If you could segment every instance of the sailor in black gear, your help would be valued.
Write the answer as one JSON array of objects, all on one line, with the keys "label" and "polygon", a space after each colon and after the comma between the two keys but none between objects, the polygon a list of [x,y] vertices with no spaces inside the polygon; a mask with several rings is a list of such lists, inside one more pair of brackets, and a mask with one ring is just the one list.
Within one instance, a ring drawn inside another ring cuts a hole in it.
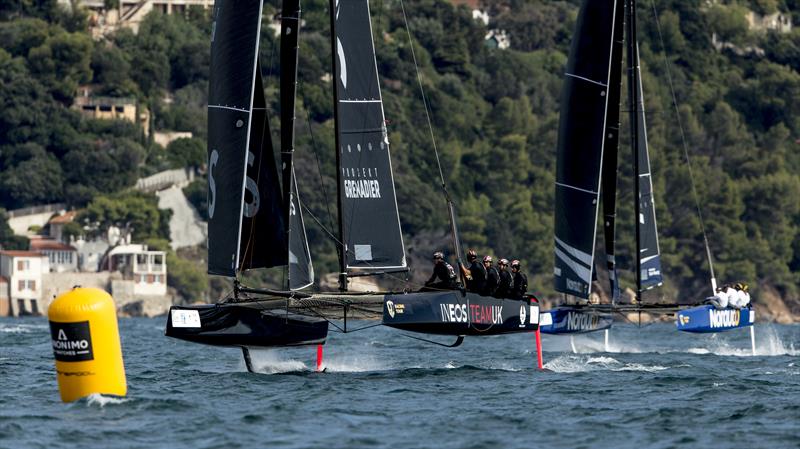
[{"label": "sailor in black gear", "polygon": [[483,259],[483,265],[486,270],[486,282],[482,294],[484,296],[492,296],[495,292],[499,283],[499,273],[496,267],[492,266],[492,257],[487,255]]},{"label": "sailor in black gear", "polygon": [[424,290],[451,290],[457,288],[457,277],[454,268],[444,260],[444,256],[442,252],[436,251],[433,256],[434,264],[434,270],[428,281],[426,281]]},{"label": "sailor in black gear", "polygon": [[461,267],[464,277],[466,278],[467,290],[479,294],[483,292],[486,282],[486,270],[483,265],[479,262],[476,250],[470,249],[467,255],[467,259],[470,264],[469,268]]},{"label": "sailor in black gear", "polygon": [[507,271],[508,263],[508,259],[501,259],[498,263],[499,273],[499,282],[493,296],[497,298],[505,298],[509,297],[512,291],[513,285],[513,280],[511,274]]},{"label": "sailor in black gear", "polygon": [[509,297],[516,299],[524,299],[527,289],[528,285],[527,276],[520,271],[521,265],[519,260],[513,260],[510,265],[513,276],[513,284],[512,293]]}]

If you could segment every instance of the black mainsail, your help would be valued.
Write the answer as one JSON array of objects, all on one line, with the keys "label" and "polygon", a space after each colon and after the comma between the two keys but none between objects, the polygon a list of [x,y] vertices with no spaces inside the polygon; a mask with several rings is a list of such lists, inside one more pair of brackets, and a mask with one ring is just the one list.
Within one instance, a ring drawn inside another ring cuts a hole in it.
[{"label": "black mainsail", "polygon": [[310,286],[314,280],[314,273],[306,235],[293,160],[295,131],[294,127],[295,121],[297,78],[299,51],[298,42],[301,10],[299,0],[284,0],[282,5],[281,20],[281,86],[280,90],[281,110],[281,160],[282,164],[284,197],[288,207],[284,212],[285,221],[289,223],[288,246],[288,286],[290,290],[297,290]]},{"label": "black mainsail", "polygon": [[637,117],[636,122],[638,138],[636,143],[635,156],[638,168],[637,173],[638,210],[637,227],[637,246],[638,256],[637,260],[638,278],[638,292],[662,285],[663,280],[662,276],[653,191],[652,179],[647,136],[645,113],[639,56],[638,44],[634,48],[635,56],[635,85],[638,92],[635,113]]},{"label": "black mainsail", "polygon": [[397,205],[386,124],[378,77],[368,0],[331,1],[332,13],[332,44],[334,71],[337,156],[340,226],[340,235],[343,246],[342,269],[378,270],[407,267]]},{"label": "black mainsail", "polygon": [[257,0],[219,1],[215,4],[212,38],[208,115],[208,156],[209,206],[208,273],[233,277],[238,270],[286,264],[286,242],[284,221],[273,218],[276,211],[280,217],[281,198],[272,151],[258,60],[258,45],[261,26],[262,1]]},{"label": "black mainsail", "polygon": [[622,20],[616,0],[584,0],[578,20],[569,58],[561,102],[562,108],[559,130],[555,198],[555,249],[554,286],[557,291],[585,298],[589,296],[593,270],[595,236],[603,155],[607,142],[608,108],[618,108],[619,102],[610,99],[609,88],[614,82],[611,72],[620,65],[613,63],[614,49],[619,38],[615,32],[618,28],[617,22]]}]

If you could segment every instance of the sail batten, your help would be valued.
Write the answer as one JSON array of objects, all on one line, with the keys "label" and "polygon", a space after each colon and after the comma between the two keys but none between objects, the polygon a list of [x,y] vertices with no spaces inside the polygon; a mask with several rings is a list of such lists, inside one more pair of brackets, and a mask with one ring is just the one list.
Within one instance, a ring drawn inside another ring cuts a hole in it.
[{"label": "sail batten", "polygon": [[[572,248],[575,252],[566,252],[556,244],[554,275],[554,286],[557,291],[581,297],[588,298],[593,275],[594,249],[601,187],[601,173],[607,125],[618,126],[617,122],[608,120],[609,95],[608,86],[613,82],[612,73],[615,42],[619,40],[615,32],[618,28],[619,10],[616,0],[584,0],[577,22],[567,67],[561,103],[562,109],[558,138],[555,211],[555,236],[562,248]],[[575,258],[575,254],[590,255],[588,261]]]},{"label": "sail batten", "polygon": [[368,0],[353,0],[335,2],[333,24],[333,58],[335,70],[336,127],[341,239],[344,247],[343,269],[381,270],[407,267],[399,217],[386,123],[379,83]]}]

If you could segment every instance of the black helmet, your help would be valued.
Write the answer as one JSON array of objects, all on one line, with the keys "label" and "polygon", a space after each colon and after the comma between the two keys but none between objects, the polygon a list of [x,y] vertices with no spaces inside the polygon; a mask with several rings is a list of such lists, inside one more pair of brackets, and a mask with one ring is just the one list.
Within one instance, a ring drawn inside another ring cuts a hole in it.
[{"label": "black helmet", "polygon": [[520,267],[520,261],[515,259],[515,260],[512,261],[510,266],[512,267],[510,268],[515,268],[519,269]]},{"label": "black helmet", "polygon": [[473,260],[477,258],[477,253],[474,249],[470,249],[467,254],[467,258],[470,260]]}]

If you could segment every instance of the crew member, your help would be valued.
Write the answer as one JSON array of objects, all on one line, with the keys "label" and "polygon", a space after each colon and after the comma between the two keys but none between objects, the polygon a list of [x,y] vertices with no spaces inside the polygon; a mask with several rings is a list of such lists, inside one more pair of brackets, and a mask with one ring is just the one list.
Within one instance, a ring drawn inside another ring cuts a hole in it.
[{"label": "crew member", "polygon": [[456,274],[454,268],[444,260],[444,256],[442,252],[438,251],[433,254],[434,269],[432,274],[428,281],[426,281],[425,286],[427,290],[451,290],[457,288]]},{"label": "crew member", "polygon": [[497,298],[504,298],[508,297],[511,293],[513,286],[513,280],[511,274],[507,271],[508,265],[508,260],[503,258],[499,260],[498,264],[499,272],[499,282],[493,296]]},{"label": "crew member", "polygon": [[520,271],[521,265],[519,260],[513,260],[510,265],[513,276],[513,283],[512,294],[509,296],[514,299],[524,299],[527,289],[528,285],[527,276]]},{"label": "crew member", "polygon": [[729,303],[730,297],[733,290],[727,283],[721,287],[717,287],[715,296],[707,298],[707,301],[719,309],[723,309],[727,307]]},{"label": "crew member", "polygon": [[750,302],[749,288],[747,284],[743,283],[736,283],[734,286],[732,291],[729,296],[729,305],[739,309],[747,306]]},{"label": "crew member", "polygon": [[499,283],[499,273],[496,267],[492,265],[493,260],[491,256],[488,255],[483,258],[483,265],[487,273],[486,278],[486,282],[482,294],[484,296],[492,296],[497,288]]},{"label": "crew member", "polygon": [[482,264],[478,262],[478,257],[476,252],[474,249],[470,249],[467,255],[467,259],[470,264],[468,269],[462,266],[461,267],[462,272],[466,278],[467,290],[479,294],[483,292],[486,282],[486,270]]}]

